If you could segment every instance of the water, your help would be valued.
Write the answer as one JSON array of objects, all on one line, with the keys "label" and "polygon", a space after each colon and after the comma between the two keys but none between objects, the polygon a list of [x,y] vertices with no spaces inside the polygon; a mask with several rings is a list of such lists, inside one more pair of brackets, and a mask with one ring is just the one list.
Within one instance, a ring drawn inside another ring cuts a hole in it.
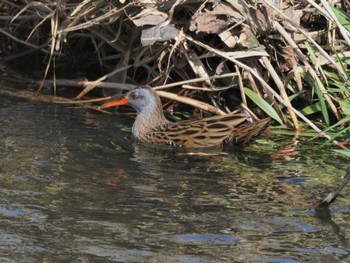
[{"label": "water", "polygon": [[348,242],[350,237],[349,186],[345,190],[344,195],[333,204],[329,213],[319,214],[309,208],[312,201],[322,197],[337,184],[346,166],[346,159],[333,154],[328,149],[314,150],[319,148],[316,141],[300,143],[298,154],[289,161],[277,160],[271,156],[288,138],[276,140],[260,140],[243,150],[222,154],[217,150],[208,151],[214,156],[190,155],[182,149],[139,145],[131,139],[130,128],[132,121],[130,117],[102,115],[72,106],[43,104],[2,96],[0,102],[0,262],[248,262],[350,262]]}]

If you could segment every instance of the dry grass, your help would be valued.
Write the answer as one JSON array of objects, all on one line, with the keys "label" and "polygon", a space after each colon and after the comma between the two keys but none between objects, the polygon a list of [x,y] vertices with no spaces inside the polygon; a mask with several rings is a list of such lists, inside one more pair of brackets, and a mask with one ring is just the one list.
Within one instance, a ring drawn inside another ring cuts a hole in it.
[{"label": "dry grass", "polygon": [[[278,5],[267,0],[254,2],[234,1],[179,1],[117,1],[90,0],[80,1],[11,1],[4,0],[0,6],[0,33],[12,47],[17,46],[17,54],[6,51],[7,45],[1,46],[5,60],[15,61],[31,53],[46,56],[46,67],[37,91],[39,94],[44,84],[82,87],[76,99],[85,100],[94,88],[102,88],[105,96],[122,89],[129,89],[139,85],[150,85],[160,91],[162,97],[189,105],[204,111],[220,114],[239,108],[244,108],[259,115],[269,115],[281,124],[299,131],[305,122],[321,135],[330,140],[334,139],[321,130],[326,126],[346,130],[350,121],[350,91],[349,87],[350,43],[350,17],[340,11],[350,11],[348,1],[336,1],[331,8],[329,1],[322,0],[319,4],[311,0],[300,2],[295,5],[289,1],[281,1]],[[100,74],[92,79],[91,71],[84,71],[85,76],[93,81],[64,80],[64,74],[56,75],[57,62],[73,60],[79,65],[88,65],[99,69]],[[315,124],[315,120],[322,122],[321,128]]]}]

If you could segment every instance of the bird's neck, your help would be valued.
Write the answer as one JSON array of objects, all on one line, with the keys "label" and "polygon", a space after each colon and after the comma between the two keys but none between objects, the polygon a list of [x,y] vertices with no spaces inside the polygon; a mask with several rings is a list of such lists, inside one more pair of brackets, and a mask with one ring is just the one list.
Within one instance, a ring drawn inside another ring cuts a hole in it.
[{"label": "bird's neck", "polygon": [[169,122],[165,117],[163,111],[161,107],[159,107],[152,109],[144,110],[138,113],[132,128],[132,132],[135,138],[141,140],[149,134],[158,128],[163,126],[169,123]]}]

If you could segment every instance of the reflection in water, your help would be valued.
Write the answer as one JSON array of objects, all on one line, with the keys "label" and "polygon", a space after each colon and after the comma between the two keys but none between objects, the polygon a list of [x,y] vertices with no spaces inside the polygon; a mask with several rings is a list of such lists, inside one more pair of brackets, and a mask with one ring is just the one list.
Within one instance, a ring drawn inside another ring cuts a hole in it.
[{"label": "reflection in water", "polygon": [[338,199],[327,218],[308,208],[310,204],[309,194],[334,182],[330,179],[319,174],[342,174],[343,166],[319,152],[317,157],[305,146],[303,157],[289,162],[271,160],[270,154],[277,147],[272,140],[266,148],[263,140],[243,149],[223,154],[217,149],[206,150],[207,156],[181,149],[144,145],[133,142],[130,136],[131,121],[128,117],[99,115],[70,107],[41,104],[33,104],[7,97],[0,97],[0,182],[1,186],[0,205],[0,262],[145,262],[245,262],[250,261],[273,262],[333,262],[337,260],[349,260],[349,215],[347,199]]}]

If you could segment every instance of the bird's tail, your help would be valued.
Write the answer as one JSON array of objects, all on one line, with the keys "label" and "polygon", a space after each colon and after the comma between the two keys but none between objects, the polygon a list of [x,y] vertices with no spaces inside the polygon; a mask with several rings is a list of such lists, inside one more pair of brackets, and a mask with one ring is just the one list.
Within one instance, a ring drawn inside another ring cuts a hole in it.
[{"label": "bird's tail", "polygon": [[261,120],[250,123],[246,122],[246,123],[240,125],[233,130],[233,136],[234,144],[244,144],[248,143],[258,136],[265,132],[272,121],[271,118],[266,118]]}]

